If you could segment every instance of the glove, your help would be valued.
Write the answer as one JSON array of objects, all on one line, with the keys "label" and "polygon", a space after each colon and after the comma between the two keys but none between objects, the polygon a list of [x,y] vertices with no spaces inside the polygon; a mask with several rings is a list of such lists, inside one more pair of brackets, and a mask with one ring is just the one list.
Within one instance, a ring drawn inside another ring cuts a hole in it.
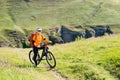
[{"label": "glove", "polygon": [[51,43],[52,43],[52,41],[48,42]]}]

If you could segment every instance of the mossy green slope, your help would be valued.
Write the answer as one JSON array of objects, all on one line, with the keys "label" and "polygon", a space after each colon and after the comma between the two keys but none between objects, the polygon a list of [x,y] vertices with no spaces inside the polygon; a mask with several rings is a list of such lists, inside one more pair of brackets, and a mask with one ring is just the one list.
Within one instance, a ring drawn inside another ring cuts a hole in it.
[{"label": "mossy green slope", "polygon": [[60,1],[52,0],[34,0],[30,2],[26,2],[23,0],[2,0],[0,1],[1,7],[0,5],[1,10],[0,11],[0,15],[1,27],[7,26],[8,27],[16,25],[20,27],[25,27],[33,29],[35,27],[39,25],[45,27],[57,26],[62,25],[70,25],[91,24],[119,24],[120,14],[120,4],[119,6],[120,1],[118,0],[58,0]]},{"label": "mossy green slope", "polygon": [[0,34],[1,32],[0,39],[1,37],[0,42],[7,41],[8,38],[4,32],[5,29],[11,29],[15,31],[19,31],[26,35],[23,29],[24,28],[28,30],[34,30],[37,28],[35,27],[41,26],[41,27],[49,29],[50,28],[59,27],[62,25],[69,26],[73,25],[74,26],[80,25],[84,26],[85,24],[88,25],[105,25],[109,24],[112,28],[113,32],[118,33],[120,32],[120,27],[119,23],[120,17],[120,4],[119,6],[120,1],[118,0],[33,0],[30,2],[25,2],[25,0],[0,0]]}]

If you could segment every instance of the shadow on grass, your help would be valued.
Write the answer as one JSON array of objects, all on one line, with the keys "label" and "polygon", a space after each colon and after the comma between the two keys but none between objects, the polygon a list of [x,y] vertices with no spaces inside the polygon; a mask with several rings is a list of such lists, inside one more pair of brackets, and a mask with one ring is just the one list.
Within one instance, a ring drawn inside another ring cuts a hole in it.
[{"label": "shadow on grass", "polygon": [[19,65],[15,65],[15,67],[22,68],[34,68],[34,66],[33,65],[29,65],[25,64],[27,65],[23,64],[17,64]]},{"label": "shadow on grass", "polygon": [[54,70],[54,68],[50,68],[49,66],[40,66],[36,67],[33,65],[21,64],[17,64],[19,65],[15,65],[15,67],[20,68],[32,68],[39,69],[44,68],[42,69],[47,69],[47,71]]}]

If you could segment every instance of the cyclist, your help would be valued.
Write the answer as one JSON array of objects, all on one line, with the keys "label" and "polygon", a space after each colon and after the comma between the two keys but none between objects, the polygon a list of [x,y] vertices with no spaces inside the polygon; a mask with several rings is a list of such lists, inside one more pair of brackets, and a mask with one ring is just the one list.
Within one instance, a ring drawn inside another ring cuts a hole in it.
[{"label": "cyclist", "polygon": [[36,33],[35,31],[33,38],[32,39],[33,47],[32,45],[34,54],[33,59],[35,63],[35,67],[37,67],[37,62],[36,58],[38,53],[38,49],[43,49],[44,51],[44,46],[43,45],[44,41],[46,43],[52,43],[50,40],[45,37],[42,33],[42,28],[38,27],[36,30]]}]

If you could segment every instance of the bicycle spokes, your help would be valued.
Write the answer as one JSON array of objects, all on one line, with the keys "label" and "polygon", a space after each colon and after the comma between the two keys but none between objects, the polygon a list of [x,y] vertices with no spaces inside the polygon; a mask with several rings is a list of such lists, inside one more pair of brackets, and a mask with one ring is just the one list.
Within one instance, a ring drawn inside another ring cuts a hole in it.
[{"label": "bicycle spokes", "polygon": [[50,54],[47,55],[48,60],[52,60],[52,58]]},{"label": "bicycle spokes", "polygon": [[49,50],[46,55],[46,59],[48,64],[49,64],[50,68],[54,68],[56,65],[56,61],[54,56]]}]

